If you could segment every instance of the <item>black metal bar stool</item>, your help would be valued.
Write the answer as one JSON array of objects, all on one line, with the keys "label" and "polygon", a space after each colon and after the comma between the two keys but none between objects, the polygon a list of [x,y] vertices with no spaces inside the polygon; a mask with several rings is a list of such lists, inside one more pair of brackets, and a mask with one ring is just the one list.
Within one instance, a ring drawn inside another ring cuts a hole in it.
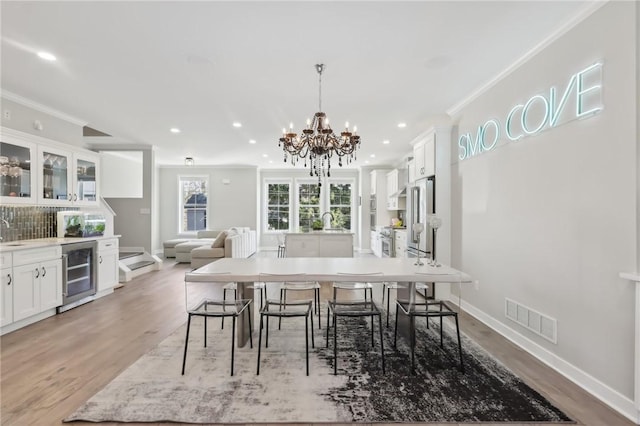
[{"label": "black metal bar stool", "polygon": [[305,317],[305,332],[306,354],[306,375],[309,376],[309,317],[311,320],[311,334],[312,348],[315,348],[314,339],[312,305],[312,300],[303,300],[286,302],[275,300],[267,300],[264,306],[260,312],[260,322],[259,343],[256,374],[259,375],[260,371],[261,348],[263,324],[264,319],[266,316],[266,325],[263,326],[266,328],[266,335],[265,348],[268,348],[269,324],[269,317],[277,317],[280,319],[284,317]]},{"label": "black metal bar stool", "polygon": [[333,319],[334,336],[333,340],[334,352],[334,375],[337,375],[337,317],[363,317],[367,316],[371,317],[371,338],[372,348],[374,345],[374,316],[378,317],[380,341],[382,361],[382,372],[385,373],[385,363],[381,313],[372,300],[360,301],[344,301],[328,300],[327,319],[326,346],[328,348],[330,323],[329,318]]},{"label": "black metal bar stool", "polygon": [[[457,337],[460,366],[460,371],[464,372],[463,358],[462,353],[458,317],[458,313],[452,310],[442,301],[428,301],[411,303],[405,300],[396,300],[396,319],[394,335],[394,347],[396,346],[397,340],[398,314],[400,311],[410,317],[410,336],[411,358],[411,370],[415,374],[415,348],[416,344],[415,329],[415,317],[425,317],[428,324],[429,318],[436,317],[440,319],[440,346],[443,350],[443,317],[453,317],[455,321]],[[436,307],[437,310],[431,309],[429,307]]]},{"label": "black metal bar stool", "polygon": [[[235,340],[236,324],[236,318],[246,311],[249,323],[249,328],[251,331],[251,311],[250,306],[252,299],[245,299],[226,301],[204,299],[193,308],[187,311],[188,315],[182,370],[182,375],[184,375],[185,369],[188,345],[190,328],[192,316],[197,316],[204,317],[204,347],[207,347],[207,321],[208,317],[232,317],[231,362],[231,377],[234,373]],[[250,346],[252,349],[252,337],[250,332]]]}]

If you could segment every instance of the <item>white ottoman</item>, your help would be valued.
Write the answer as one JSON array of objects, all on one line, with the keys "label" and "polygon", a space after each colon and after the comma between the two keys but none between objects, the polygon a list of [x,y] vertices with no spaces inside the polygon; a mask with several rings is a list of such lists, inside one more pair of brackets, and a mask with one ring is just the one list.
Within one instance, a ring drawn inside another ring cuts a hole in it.
[{"label": "white ottoman", "polygon": [[174,258],[176,257],[176,253],[175,246],[178,244],[187,242],[192,240],[186,239],[172,239],[163,242],[164,253],[164,257],[167,258]]},{"label": "white ottoman", "polygon": [[175,255],[177,263],[191,263],[191,251],[192,249],[208,245],[211,246],[214,240],[212,239],[199,239],[197,240],[188,240],[190,241],[180,243],[175,246]]}]

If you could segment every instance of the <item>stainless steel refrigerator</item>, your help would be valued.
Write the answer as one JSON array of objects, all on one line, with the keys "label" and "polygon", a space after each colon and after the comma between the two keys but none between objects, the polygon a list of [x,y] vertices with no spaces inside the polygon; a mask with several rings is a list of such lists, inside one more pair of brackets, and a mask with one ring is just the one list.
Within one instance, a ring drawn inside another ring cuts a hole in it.
[{"label": "stainless steel refrigerator", "polygon": [[[428,215],[435,214],[435,176],[430,177],[417,180],[414,185],[407,189],[407,211],[408,251],[409,257],[426,257],[431,257],[435,249],[434,244],[433,231],[428,222]],[[424,230],[420,235],[418,243],[418,236],[413,230],[413,224],[421,222],[424,226]]]}]

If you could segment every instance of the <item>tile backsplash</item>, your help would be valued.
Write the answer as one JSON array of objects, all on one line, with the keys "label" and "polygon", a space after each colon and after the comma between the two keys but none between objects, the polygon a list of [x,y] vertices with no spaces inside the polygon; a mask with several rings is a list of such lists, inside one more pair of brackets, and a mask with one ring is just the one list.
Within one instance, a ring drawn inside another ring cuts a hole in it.
[{"label": "tile backsplash", "polygon": [[62,211],[75,211],[79,210],[78,208],[60,207],[32,206],[0,206],[0,235],[2,238],[2,242],[6,242],[31,239],[57,237],[57,212]]}]

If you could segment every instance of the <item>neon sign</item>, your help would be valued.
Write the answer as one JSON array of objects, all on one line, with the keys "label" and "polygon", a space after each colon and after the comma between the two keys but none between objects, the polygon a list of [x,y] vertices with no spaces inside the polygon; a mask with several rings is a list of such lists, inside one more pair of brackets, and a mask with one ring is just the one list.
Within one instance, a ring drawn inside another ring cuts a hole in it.
[{"label": "neon sign", "polygon": [[558,93],[555,87],[550,88],[548,94],[535,94],[524,103],[515,105],[508,113],[503,128],[498,119],[490,119],[478,127],[474,138],[471,133],[461,134],[458,140],[459,152],[459,159],[464,160],[495,148],[503,132],[509,141],[518,141],[524,137],[533,135],[568,121],[595,114],[602,109],[601,97],[602,63],[596,63],[572,75],[561,97],[558,100]]}]

